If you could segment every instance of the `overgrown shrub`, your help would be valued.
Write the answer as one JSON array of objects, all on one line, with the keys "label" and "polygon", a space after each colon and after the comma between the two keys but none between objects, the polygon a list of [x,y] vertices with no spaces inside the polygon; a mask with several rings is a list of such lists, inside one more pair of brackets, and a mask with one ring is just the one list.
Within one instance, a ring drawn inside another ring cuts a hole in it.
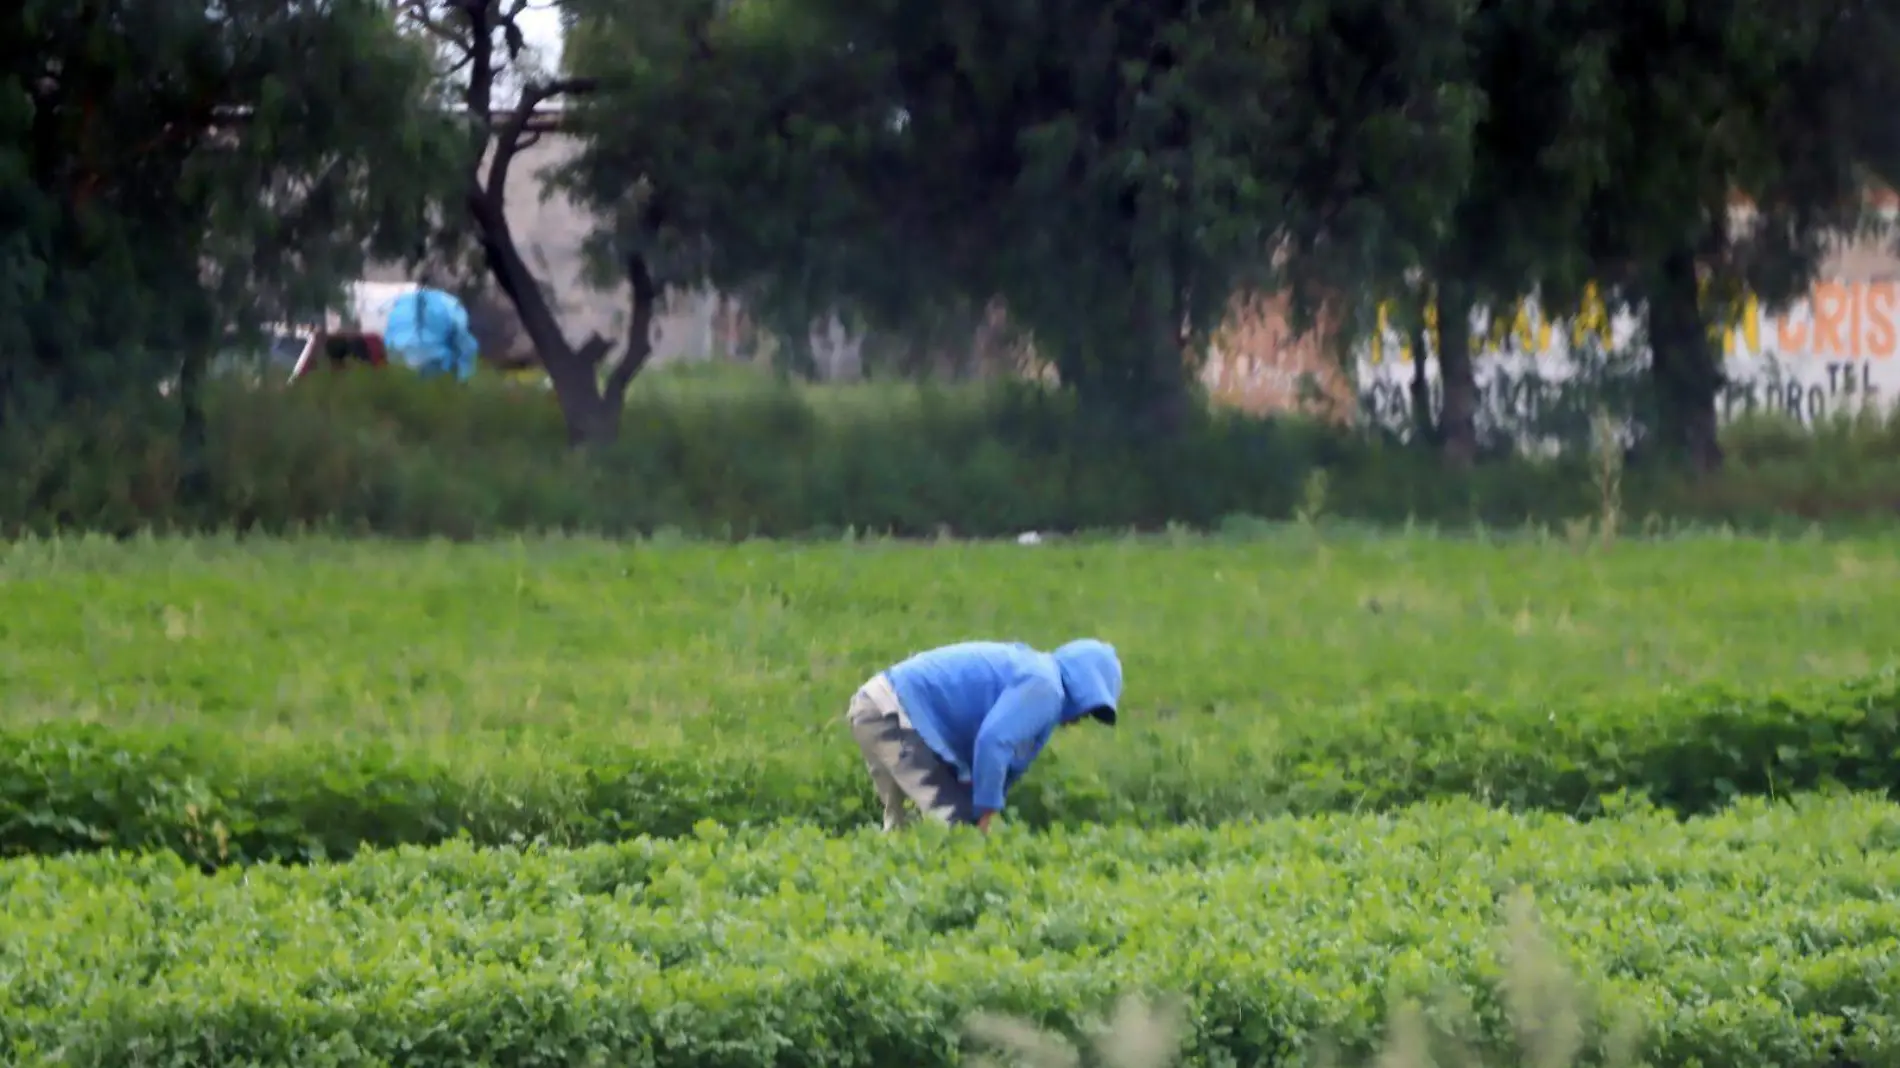
[{"label": "overgrown shrub", "polygon": [[[1076,409],[1066,397],[1023,384],[945,387],[880,384],[810,388],[748,373],[688,371],[650,374],[633,392],[621,443],[597,456],[570,454],[552,398],[542,390],[491,380],[464,386],[394,374],[325,375],[288,388],[219,381],[211,391],[203,489],[186,479],[172,410],[77,412],[53,427],[12,424],[0,441],[0,532],[199,530],[283,531],[315,527],[406,536],[474,537],[508,531],[566,529],[612,534],[669,530],[709,537],[820,535],[852,528],[910,535],[990,536],[1032,529],[1211,527],[1234,515],[1286,520],[1302,510],[1316,470],[1326,472],[1325,515],[1380,522],[1511,525],[1579,519],[1602,509],[1588,458],[1496,460],[1466,474],[1447,473],[1429,454],[1306,421],[1207,412],[1167,444],[1138,443]],[[1865,420],[1814,434],[1764,424],[1737,426],[1730,470],[1706,480],[1637,467],[1621,485],[1623,515],[1760,525],[1793,519],[1857,520],[1900,510],[1900,420]]]}]

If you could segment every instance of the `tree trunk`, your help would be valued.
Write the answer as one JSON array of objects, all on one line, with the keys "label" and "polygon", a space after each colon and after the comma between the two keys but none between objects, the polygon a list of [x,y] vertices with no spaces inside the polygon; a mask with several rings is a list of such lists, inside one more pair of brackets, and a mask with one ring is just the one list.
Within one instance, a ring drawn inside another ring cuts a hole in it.
[{"label": "tree trunk", "polygon": [[[1192,408],[1192,400],[1181,375],[1177,375],[1170,379],[1157,379],[1155,385],[1143,399],[1138,433],[1149,438],[1164,440],[1178,436],[1188,424]],[[1174,354],[1179,358],[1178,349]]]},{"label": "tree trunk", "polygon": [[[1103,361],[1102,346],[1089,346],[1089,352],[1058,357],[1057,370],[1063,386],[1073,391],[1083,412],[1112,421],[1122,439],[1164,439],[1177,434],[1185,426],[1191,405],[1182,355],[1178,346],[1161,349],[1133,344],[1129,337],[1119,341],[1112,355]],[[1166,367],[1166,357],[1172,356],[1176,367]]]},{"label": "tree trunk", "polygon": [[1468,469],[1475,461],[1477,449],[1475,422],[1477,390],[1471,352],[1470,297],[1460,284],[1440,282],[1438,299],[1439,363],[1443,399],[1438,430],[1444,460],[1455,469]]},{"label": "tree trunk", "polygon": [[178,384],[181,416],[180,431],[180,486],[182,495],[194,504],[202,504],[210,499],[211,483],[207,421],[204,405],[204,396],[207,358],[203,351],[194,346],[184,356],[181,362]]},{"label": "tree trunk", "polygon": [[502,208],[500,192],[506,174],[491,178],[489,188],[472,185],[468,198],[471,214],[480,230],[487,267],[518,313],[524,330],[548,374],[567,425],[569,443],[575,447],[607,445],[618,439],[621,412],[628,386],[652,355],[651,329],[660,291],[643,257],[629,254],[625,262],[630,287],[631,319],[622,358],[602,382],[598,369],[612,345],[597,334],[577,348],[569,342],[513,239]]},{"label": "tree trunk", "polygon": [[536,343],[535,348],[546,372],[563,415],[569,445],[576,448],[612,444],[618,437],[619,426],[617,410],[607,404],[600,388],[595,366],[607,344],[598,338],[576,351],[562,338],[546,345]]},{"label": "tree trunk", "polygon": [[652,275],[644,256],[629,253],[624,260],[629,285],[630,317],[627,336],[621,359],[609,373],[603,389],[603,400],[613,410],[616,429],[629,386],[651,357],[653,322],[660,296],[660,288]]},{"label": "tree trunk", "polygon": [[1179,315],[1160,317],[1147,331],[1148,360],[1144,365],[1148,371],[1143,384],[1143,419],[1145,432],[1161,438],[1170,438],[1178,435],[1188,422],[1192,405],[1189,383],[1189,363]]},{"label": "tree trunk", "polygon": [[1124,439],[1163,439],[1177,435],[1187,423],[1192,407],[1188,362],[1179,321],[1171,315],[1175,302],[1137,298],[1124,301],[1120,314],[1106,315],[1086,338],[1066,344],[1056,353],[1056,368],[1064,389],[1072,390],[1084,412],[1110,420]]},{"label": "tree trunk", "polygon": [[1414,441],[1429,446],[1435,445],[1438,437],[1438,431],[1432,408],[1428,376],[1428,362],[1430,357],[1426,348],[1426,333],[1421,327],[1413,331],[1414,364],[1409,390],[1412,413]]},{"label": "tree trunk", "polygon": [[1657,404],[1657,434],[1662,452],[1688,461],[1696,471],[1706,473],[1720,468],[1723,458],[1717,430],[1716,399],[1722,380],[1719,357],[1700,307],[1694,253],[1681,249],[1665,258],[1648,295],[1648,323],[1652,355],[1652,381]]},{"label": "tree trunk", "polygon": [[[642,256],[632,255],[626,261],[630,290],[631,315],[626,344],[620,359],[602,382],[596,371],[610,346],[608,342],[596,335],[576,351],[556,329],[550,349],[540,349],[568,428],[569,444],[576,447],[605,446],[618,440],[621,416],[630,384],[652,355],[652,324],[660,292]],[[552,362],[544,355],[551,350],[558,355]]]},{"label": "tree trunk", "polygon": [[[618,438],[622,404],[628,384],[650,356],[650,329],[654,292],[643,260],[629,259],[630,280],[634,283],[634,324],[621,362],[602,384],[598,368],[611,345],[597,334],[577,348],[568,339],[518,247],[505,212],[505,193],[513,161],[540,135],[528,133],[528,122],[542,103],[557,97],[591,92],[597,87],[590,78],[528,83],[520,92],[512,117],[497,124],[491,119],[471,133],[474,162],[467,177],[465,199],[491,276],[515,308],[522,327],[548,375],[567,424],[569,443],[574,446],[609,444]],[[455,5],[467,37],[458,42],[469,65],[463,99],[474,115],[489,117],[498,73],[492,48],[496,31],[517,32],[518,5],[508,14],[492,3],[464,3]],[[479,162],[485,152],[493,152],[485,171]]]},{"label": "tree trunk", "polygon": [[1428,376],[1428,362],[1432,357],[1428,347],[1429,338],[1423,314],[1425,302],[1415,297],[1407,302],[1411,305],[1410,329],[1413,357],[1413,369],[1409,392],[1412,414],[1414,442],[1428,448],[1437,447],[1438,429],[1432,408]]},{"label": "tree trunk", "polygon": [[1138,302],[1129,325],[1127,366],[1117,374],[1111,369],[1119,387],[1116,402],[1123,407],[1135,437],[1164,440],[1178,435],[1188,420],[1191,399],[1188,387],[1188,366],[1179,319],[1172,314],[1178,306],[1173,299]]}]

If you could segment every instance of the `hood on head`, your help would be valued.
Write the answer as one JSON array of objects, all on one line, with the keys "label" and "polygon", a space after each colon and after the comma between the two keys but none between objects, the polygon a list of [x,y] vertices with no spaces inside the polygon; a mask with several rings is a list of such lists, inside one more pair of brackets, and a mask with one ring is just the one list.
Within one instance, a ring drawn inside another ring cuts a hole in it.
[{"label": "hood on head", "polygon": [[1097,718],[1110,725],[1114,725],[1122,689],[1122,669],[1115,649],[1108,643],[1093,639],[1081,639],[1064,644],[1051,654],[1060,668],[1065,694],[1063,721],[1068,722],[1096,712]]}]

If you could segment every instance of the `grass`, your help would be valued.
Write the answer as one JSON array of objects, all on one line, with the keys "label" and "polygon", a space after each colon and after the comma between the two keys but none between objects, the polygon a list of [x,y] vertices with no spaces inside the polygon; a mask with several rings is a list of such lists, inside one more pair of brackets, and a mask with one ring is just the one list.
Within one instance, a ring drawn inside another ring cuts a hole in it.
[{"label": "grass", "polygon": [[[864,677],[912,651],[969,637],[1006,636],[1047,647],[1075,635],[1097,635],[1118,644],[1127,665],[1129,718],[1137,723],[1182,717],[1215,735],[1234,722],[1305,717],[1394,695],[1466,695],[1502,701],[1564,700],[1706,681],[1744,684],[1845,677],[1884,666],[1900,643],[1900,539],[1780,541],[1694,537],[1582,550],[1561,539],[1494,542],[1397,536],[1320,540],[1282,535],[1238,542],[912,545],[893,543],[716,547],[553,540],[409,546],[328,540],[19,543],[0,554],[0,725],[49,720],[202,727],[253,738],[355,734],[403,744],[454,745],[470,738],[771,747],[830,727]],[[1090,734],[1064,746],[1111,744]]]},{"label": "grass", "polygon": [[861,681],[914,650],[971,637],[1017,638],[1045,648],[1080,634],[1106,637],[1123,651],[1127,680],[1123,728],[1068,733],[1011,794],[1008,819],[1036,827],[1124,822],[1220,823],[1278,814],[1389,809],[1449,796],[1592,817],[1628,791],[1682,815],[1715,810],[1737,797],[1839,787],[1900,795],[1899,556],[1894,538],[1767,540],[1708,535],[1612,542],[1579,535],[1491,538],[1379,535],[1314,527],[1254,527],[1247,536],[1006,543],[653,544],[560,539],[457,545],[304,540],[76,540],[14,544],[0,564],[0,855],[177,850],[205,866],[332,859],[375,847],[456,839],[567,845],[781,820],[841,831],[870,819],[870,785],[840,717]]},{"label": "grass", "polygon": [[[1556,528],[1448,537],[1342,527],[1402,475],[1284,464],[1265,452],[1234,460],[1231,474],[1312,524],[1230,519],[1223,536],[1093,537],[1039,545],[839,539],[797,545],[551,537],[456,544],[302,538],[70,539],[0,544],[0,855],[124,850],[83,860],[0,860],[0,886],[13,888],[16,1020],[0,1030],[24,1059],[133,1048],[279,1059],[335,1041],[341,1059],[412,1058],[426,1042],[492,1044],[491,1063],[629,1040],[654,1055],[643,989],[680,1034],[661,1059],[783,1060],[787,1045],[866,1063],[928,1063],[967,1008],[1034,1009],[1022,1022],[978,1015],[973,1029],[1029,1068],[1165,1068],[1166,1063],[1274,1063],[1338,1028],[1365,1050],[1391,992],[1476,991],[1484,1037],[1520,1039],[1521,1057],[1467,1057],[1437,1029],[1459,1006],[1399,1009],[1381,1066],[1636,1064],[1588,1028],[1516,897],[1507,951],[1478,964],[1479,911],[1529,874],[1596,985],[1642,996],[1662,1063],[1846,1066],[1890,1043],[1894,915],[1875,869],[1893,839],[1894,809],[1872,801],[1815,801],[1807,823],[1755,800],[1707,820],[1687,818],[1743,795],[1900,788],[1900,682],[1869,682],[1900,650],[1900,534],[1777,539],[1710,532],[1645,538],[1649,508],[1573,486],[1594,527],[1555,508]],[[983,522],[999,532],[1042,510],[1070,475],[1023,454],[984,453],[959,493],[898,507],[936,468],[880,447],[907,439],[919,457],[994,446],[981,412],[938,412],[934,438],[908,429],[944,398],[888,391],[774,393],[656,378],[640,387],[642,477],[615,482],[637,527],[746,519],[770,485],[784,530],[873,513],[928,519],[1018,494]],[[1045,647],[1084,633],[1115,641],[1128,663],[1128,731],[1065,734],[986,842],[825,837],[873,823],[865,780],[837,719],[861,679],[910,651],[966,637],[1016,637]],[[286,523],[362,492],[362,529],[469,532],[596,517],[600,471],[562,487],[524,440],[559,449],[550,413],[518,414],[510,440],[481,449],[503,420],[444,400],[426,411],[377,410],[375,447],[339,453],[320,419],[284,436],[271,409],[248,412],[255,435],[226,434],[229,496]],[[1761,433],[1735,441],[1751,475],[1710,489],[1718,516],[1814,494],[1883,508],[1896,438],[1840,437],[1834,450],[1886,442],[1828,484],[1816,444]],[[1184,1033],[1128,1004],[1116,1038],[1064,1048],[1027,1030],[1154,984],[1199,996]],[[859,427],[830,444],[830,474],[780,487],[776,464],[834,422]],[[1103,461],[1082,500],[1101,515],[1131,493],[1124,470]],[[628,965],[611,997],[575,995],[572,978],[609,959]],[[166,514],[134,479],[115,514],[133,526]],[[1610,815],[1585,827],[1445,799]],[[481,845],[619,841],[671,835],[593,851],[474,849]],[[413,907],[414,922],[381,943],[352,927]],[[1513,845],[1496,828],[1522,820],[1562,830]],[[1627,817],[1622,789],[1652,793],[1665,814]],[[1289,813],[1317,817],[1193,830],[1178,825]],[[1671,702],[1657,692],[1697,683],[1738,691]],[[1803,685],[1859,679],[1859,696],[1813,696]],[[296,861],[198,880],[179,869]],[[801,825],[733,836],[716,825],[776,820]],[[729,845],[778,838],[799,848],[772,856]],[[62,488],[48,513],[92,515]],[[1436,800],[1405,815],[1362,811]],[[853,909],[886,935],[841,922]],[[441,400],[393,390],[386,403]]]},{"label": "grass", "polygon": [[1295,418],[1254,418],[1230,411],[1200,411],[1169,441],[1133,442],[1120,424],[1049,390],[1008,383],[802,385],[730,370],[643,375],[630,398],[618,445],[582,455],[569,450],[555,402],[546,391],[478,380],[466,386],[399,375],[324,375],[287,389],[219,381],[206,397],[203,447],[182,451],[179,411],[168,402],[62,413],[55,422],[12,422],[0,436],[0,534],[245,532],[284,535],[315,529],[347,534],[476,540],[546,531],[620,536],[682,531],[703,539],[837,538],[849,530],[993,537],[1034,530],[1214,529],[1241,516],[1284,521],[1314,515],[1397,526],[1413,520],[1452,528],[1542,523],[1557,528],[1613,514],[1624,531],[1686,521],[1768,533],[1820,523],[1836,532],[1890,525],[1900,498],[1900,418],[1838,419],[1812,431],[1757,418],[1724,427],[1730,462],[1720,474],[1698,478],[1661,462],[1633,462],[1606,483],[1581,430],[1567,432],[1579,448],[1556,460],[1494,457],[1459,475],[1428,453],[1375,436]]}]

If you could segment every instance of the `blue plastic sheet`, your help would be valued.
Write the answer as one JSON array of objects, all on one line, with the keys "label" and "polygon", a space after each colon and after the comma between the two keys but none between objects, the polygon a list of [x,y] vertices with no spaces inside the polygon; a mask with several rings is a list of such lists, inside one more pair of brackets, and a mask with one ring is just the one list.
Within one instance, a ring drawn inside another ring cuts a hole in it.
[{"label": "blue plastic sheet", "polygon": [[383,340],[392,357],[426,377],[451,373],[459,380],[467,381],[476,369],[477,343],[469,328],[467,311],[461,302],[451,294],[436,289],[423,288],[397,297],[391,306]]}]

